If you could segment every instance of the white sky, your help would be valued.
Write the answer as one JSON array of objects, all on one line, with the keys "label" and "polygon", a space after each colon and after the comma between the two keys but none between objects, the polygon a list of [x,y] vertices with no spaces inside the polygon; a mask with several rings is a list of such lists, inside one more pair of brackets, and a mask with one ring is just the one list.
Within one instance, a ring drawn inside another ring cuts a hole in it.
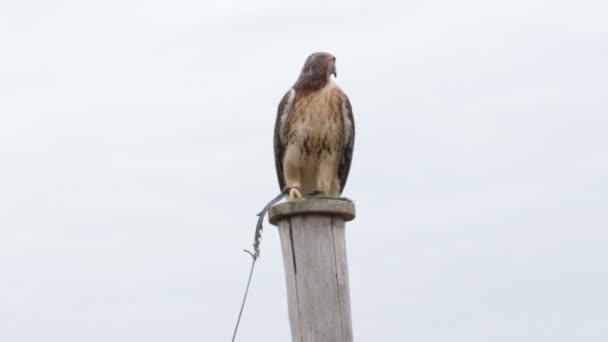
[{"label": "white sky", "polygon": [[[65,1],[4,1],[0,5],[0,341],[228,341],[231,336],[251,260],[240,250],[250,247],[257,212],[277,191],[272,149],[272,133],[277,103],[295,80],[305,58],[313,51],[329,51],[338,57],[338,82],[352,100],[357,126],[357,142],[350,178],[344,194],[355,200],[359,217],[347,226],[354,334],[357,341],[608,341],[608,62],[608,5],[602,1],[347,1],[133,1]],[[286,341],[290,339],[283,269],[277,230],[266,224],[262,249],[238,341]]]}]

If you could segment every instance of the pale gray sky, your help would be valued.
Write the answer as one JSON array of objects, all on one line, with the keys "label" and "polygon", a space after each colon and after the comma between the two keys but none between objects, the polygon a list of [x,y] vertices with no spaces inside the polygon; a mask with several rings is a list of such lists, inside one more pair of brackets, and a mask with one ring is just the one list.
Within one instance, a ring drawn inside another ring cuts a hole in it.
[{"label": "pale gray sky", "polygon": [[[347,226],[354,333],[357,341],[532,341],[608,341],[608,67],[608,5],[603,1],[305,1],[295,2],[275,1],[32,1],[3,1],[0,13],[0,340],[9,342],[58,341],[227,341],[231,336],[251,260],[240,250],[250,247],[257,212],[277,191],[272,150],[272,130],[278,101],[295,80],[305,58],[313,51],[329,51],[338,57],[339,83],[352,100],[357,126],[357,142],[350,178],[344,194],[357,202],[358,218]],[[290,340],[282,259],[276,229],[267,224],[260,258],[239,335],[238,341],[285,341]]]}]

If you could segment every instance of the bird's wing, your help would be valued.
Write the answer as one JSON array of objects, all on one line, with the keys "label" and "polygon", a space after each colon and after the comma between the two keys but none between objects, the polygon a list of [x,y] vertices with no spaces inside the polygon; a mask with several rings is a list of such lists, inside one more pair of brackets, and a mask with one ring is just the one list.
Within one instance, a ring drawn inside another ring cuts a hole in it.
[{"label": "bird's wing", "polygon": [[344,100],[342,106],[342,111],[344,127],[344,143],[342,151],[342,154],[338,168],[338,175],[340,182],[341,193],[343,191],[349,174],[354,146],[355,136],[355,124],[351,104],[347,96],[344,93]]},{"label": "bird's wing", "polygon": [[275,164],[279,185],[282,192],[283,188],[286,186],[283,171],[283,161],[287,139],[287,126],[292,112],[295,95],[295,91],[292,87],[284,96],[280,102],[278,108],[274,131],[274,146]]}]

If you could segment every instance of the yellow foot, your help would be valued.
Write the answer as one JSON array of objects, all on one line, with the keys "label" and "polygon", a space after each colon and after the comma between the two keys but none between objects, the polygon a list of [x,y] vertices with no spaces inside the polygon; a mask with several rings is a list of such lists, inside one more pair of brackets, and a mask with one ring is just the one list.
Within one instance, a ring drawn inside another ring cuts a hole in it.
[{"label": "yellow foot", "polygon": [[289,190],[289,201],[291,201],[297,198],[302,198],[302,194],[300,193],[299,189],[294,187]]}]

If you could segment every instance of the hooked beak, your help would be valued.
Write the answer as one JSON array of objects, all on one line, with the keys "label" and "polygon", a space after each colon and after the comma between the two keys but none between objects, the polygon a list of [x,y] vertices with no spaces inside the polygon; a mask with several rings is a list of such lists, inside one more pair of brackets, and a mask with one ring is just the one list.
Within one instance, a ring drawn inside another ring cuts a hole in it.
[{"label": "hooked beak", "polygon": [[337,76],[337,70],[335,65],[334,63],[332,70],[331,74],[333,74],[336,78]]}]

